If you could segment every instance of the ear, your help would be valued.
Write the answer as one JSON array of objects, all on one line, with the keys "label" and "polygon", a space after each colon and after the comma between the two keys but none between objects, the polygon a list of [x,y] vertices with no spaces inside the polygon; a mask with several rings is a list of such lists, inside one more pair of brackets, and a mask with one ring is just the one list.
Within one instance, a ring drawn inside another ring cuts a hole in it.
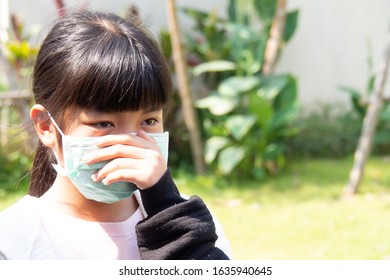
[{"label": "ear", "polygon": [[30,111],[30,118],[31,118],[38,136],[44,145],[48,147],[52,148],[55,146],[56,140],[56,130],[52,123],[48,117],[45,107],[39,104],[34,104]]}]

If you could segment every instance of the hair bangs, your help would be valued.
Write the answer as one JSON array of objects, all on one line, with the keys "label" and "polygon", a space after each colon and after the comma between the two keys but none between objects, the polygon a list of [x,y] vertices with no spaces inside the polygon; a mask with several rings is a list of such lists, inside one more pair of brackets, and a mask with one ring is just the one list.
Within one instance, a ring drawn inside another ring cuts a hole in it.
[{"label": "hair bangs", "polygon": [[145,49],[145,46],[133,44],[129,42],[126,36],[114,36],[111,34],[102,38],[99,43],[94,46],[94,50],[89,49],[80,58],[80,62],[83,66],[83,72],[76,71],[79,84],[77,88],[77,99],[76,104],[81,107],[90,108],[100,111],[110,112],[117,111],[136,111],[142,109],[145,111],[150,111],[164,108],[168,105],[171,87],[166,84],[170,80],[169,71],[165,61],[156,57],[152,51]]},{"label": "hair bangs", "polygon": [[[61,51],[58,56],[65,63],[62,69],[61,78],[55,86],[56,93],[51,96],[63,97],[59,101],[66,107],[73,106],[105,112],[127,111],[167,109],[170,103],[172,87],[169,68],[165,59],[162,55],[158,45],[151,35],[144,30],[130,22],[117,17],[95,18],[91,14],[93,24],[87,24],[76,32],[62,39],[68,42],[70,47]],[[72,22],[72,26],[76,25],[83,26],[83,21]]]}]

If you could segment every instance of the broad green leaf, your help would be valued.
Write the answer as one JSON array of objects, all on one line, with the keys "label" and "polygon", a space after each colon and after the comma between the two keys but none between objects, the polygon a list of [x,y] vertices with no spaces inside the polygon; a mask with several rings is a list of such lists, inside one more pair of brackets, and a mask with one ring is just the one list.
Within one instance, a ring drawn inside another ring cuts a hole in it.
[{"label": "broad green leaf", "polygon": [[[160,45],[162,49],[164,56],[168,61],[171,56],[172,56],[172,52],[171,37],[169,31],[165,29],[161,29],[160,32],[159,37]],[[190,39],[188,35],[187,41],[192,40],[192,36]]]},{"label": "broad green leaf", "polygon": [[256,61],[262,66],[263,64],[264,59],[264,55],[267,43],[269,36],[269,34],[261,34],[258,39],[257,44],[254,50],[255,54],[254,56]]},{"label": "broad green leaf", "polygon": [[228,138],[220,136],[213,136],[206,141],[205,150],[205,159],[207,163],[210,163],[215,160],[216,157],[219,151],[227,146],[230,142]]},{"label": "broad green leaf", "polygon": [[217,60],[215,61],[207,62],[197,65],[193,70],[194,75],[199,75],[203,73],[210,72],[219,72],[235,70],[237,65],[233,62],[224,60]]},{"label": "broad green leaf", "polygon": [[223,96],[228,97],[235,97],[242,93],[252,90],[259,85],[259,79],[255,77],[241,77],[235,76],[226,79],[221,82],[218,88],[218,92]]},{"label": "broad green leaf", "polygon": [[218,19],[217,14],[215,10],[211,10],[209,14],[208,21],[207,21],[205,26],[204,31],[203,31],[207,39],[207,41],[209,41],[210,46],[214,46],[214,39],[218,34],[219,30],[217,28],[217,23]]},{"label": "broad green leaf", "polygon": [[274,143],[267,145],[264,151],[263,155],[263,159],[266,160],[273,160],[277,158],[282,152],[283,150],[281,145]]},{"label": "broad green leaf", "polygon": [[259,92],[260,95],[263,96],[269,100],[271,100],[275,98],[283,89],[287,84],[288,82],[288,77],[284,75],[280,76],[273,76],[263,77],[261,81]]},{"label": "broad green leaf", "polygon": [[[181,9],[181,11],[193,19],[196,23],[197,29],[200,30],[204,30],[206,25],[207,25],[210,15],[208,13],[198,10],[190,8],[185,8]],[[217,19],[218,21],[222,21],[221,19]]]},{"label": "broad green leaf", "polygon": [[257,116],[257,120],[260,125],[264,125],[268,123],[269,123],[273,116],[274,112],[272,107],[270,103],[266,99],[259,95],[255,93],[249,95],[249,112]]},{"label": "broad green leaf", "polygon": [[237,21],[237,5],[236,0],[229,0],[228,9],[229,20],[233,22]]},{"label": "broad green leaf", "polygon": [[280,111],[276,112],[275,111],[274,117],[272,121],[272,126],[274,129],[292,123],[298,117],[300,110],[299,111],[299,106],[295,104],[293,104],[293,105]]},{"label": "broad green leaf", "polygon": [[297,84],[296,80],[293,76],[289,75],[286,76],[286,77],[288,81],[286,85],[280,92],[276,97],[273,104],[275,109],[277,110],[289,107],[296,102],[297,96]]},{"label": "broad green leaf", "polygon": [[260,62],[256,61],[254,61],[254,62],[250,64],[247,70],[247,72],[249,75],[253,75],[260,71],[261,67],[262,66]]},{"label": "broad green leaf", "polygon": [[285,27],[284,31],[283,38],[285,42],[289,41],[290,39],[294,33],[297,27],[298,21],[299,12],[298,10],[294,10],[296,11],[289,12],[286,17]]},{"label": "broad green leaf", "polygon": [[226,174],[230,174],[237,165],[244,159],[245,155],[245,149],[241,147],[233,146],[232,147],[228,147],[221,151],[218,158],[218,167],[221,172],[226,175]]},{"label": "broad green leaf", "polygon": [[[258,32],[254,32],[253,27],[237,23],[228,23],[227,26],[227,30],[229,34],[230,38],[229,42],[231,43],[231,56],[233,60],[237,62],[237,70],[239,67],[238,65],[242,66],[243,62],[243,57],[245,52],[249,52],[253,55],[254,50],[250,47],[253,42],[254,41],[258,40]],[[241,70],[246,71],[246,68]]]},{"label": "broad green leaf", "polygon": [[243,43],[247,43],[245,42],[255,40],[258,39],[252,36],[258,33],[254,31],[253,27],[241,23],[235,22],[231,22],[226,25],[226,28],[231,35],[232,36],[231,41],[234,44]]},{"label": "broad green leaf", "polygon": [[226,126],[227,128],[230,132],[233,137],[238,141],[240,141],[245,137],[256,122],[257,120],[255,116],[251,115],[236,115],[229,117],[226,122]]},{"label": "broad green leaf", "polygon": [[364,117],[366,110],[365,106],[361,104],[362,94],[357,90],[356,89],[344,86],[340,86],[339,89],[346,93],[350,95],[353,107],[359,115],[360,117]]},{"label": "broad green leaf", "polygon": [[253,1],[256,11],[261,19],[267,23],[267,24],[271,24],[273,18],[275,14],[277,1],[275,0],[256,0],[254,1]]},{"label": "broad green leaf", "polygon": [[237,105],[237,101],[234,99],[230,98],[226,98],[222,96],[216,95],[211,95],[196,102],[196,106],[199,108],[208,109],[212,114],[217,116],[224,115],[231,112],[235,107]]}]

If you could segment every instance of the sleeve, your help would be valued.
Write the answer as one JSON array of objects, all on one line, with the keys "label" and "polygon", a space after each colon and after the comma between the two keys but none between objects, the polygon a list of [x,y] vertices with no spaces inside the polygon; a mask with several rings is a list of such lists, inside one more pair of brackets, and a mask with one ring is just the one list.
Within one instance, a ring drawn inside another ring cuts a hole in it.
[{"label": "sleeve", "polygon": [[166,259],[201,259],[205,260],[218,259],[228,259],[227,255],[221,250],[214,245],[218,237],[215,231],[215,226],[211,215],[208,209],[202,200],[198,197],[194,196],[187,200],[181,197],[168,169],[167,171],[156,185],[151,188],[140,191],[143,204],[148,216],[137,224],[136,229],[138,244],[142,259],[153,259],[157,260]]}]

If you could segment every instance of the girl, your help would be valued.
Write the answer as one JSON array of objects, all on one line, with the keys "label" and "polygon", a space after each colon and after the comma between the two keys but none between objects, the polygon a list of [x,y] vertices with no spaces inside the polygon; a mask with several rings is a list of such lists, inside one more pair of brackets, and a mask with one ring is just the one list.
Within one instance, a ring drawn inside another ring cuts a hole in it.
[{"label": "girl", "polygon": [[217,231],[213,219],[205,205],[199,197],[183,198],[176,187],[166,165],[167,155],[167,133],[164,133],[163,119],[170,102],[171,86],[169,70],[157,44],[148,33],[137,26],[113,14],[88,11],[79,11],[57,21],[42,44],[33,72],[32,87],[36,103],[31,110],[30,115],[40,140],[33,163],[29,194],[20,201],[0,214],[0,257],[8,259],[227,259],[229,253],[228,244],[217,225]]}]

